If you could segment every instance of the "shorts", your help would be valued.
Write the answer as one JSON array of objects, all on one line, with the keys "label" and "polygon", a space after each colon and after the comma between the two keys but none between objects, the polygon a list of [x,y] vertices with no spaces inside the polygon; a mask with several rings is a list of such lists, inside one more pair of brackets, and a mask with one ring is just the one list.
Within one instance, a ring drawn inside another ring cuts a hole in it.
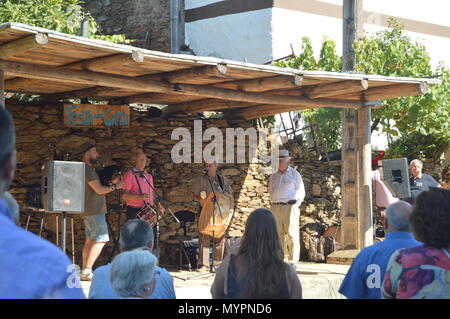
[{"label": "shorts", "polygon": [[90,238],[96,242],[108,242],[109,240],[108,227],[106,221],[106,214],[98,214],[100,215],[87,216],[83,216],[85,227],[85,232],[86,238]]}]

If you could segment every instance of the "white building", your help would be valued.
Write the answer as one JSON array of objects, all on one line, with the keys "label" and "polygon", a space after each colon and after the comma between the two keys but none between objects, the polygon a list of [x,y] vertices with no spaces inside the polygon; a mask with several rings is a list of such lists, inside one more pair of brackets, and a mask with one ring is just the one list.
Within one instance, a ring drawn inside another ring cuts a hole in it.
[{"label": "white building", "polygon": [[[224,1],[212,0],[185,0],[185,31],[186,43],[197,55],[218,57],[235,60],[263,64],[292,54],[292,46],[297,54],[300,50],[301,37],[306,36],[310,38],[315,52],[318,56],[323,36],[328,36],[336,42],[338,53],[342,52],[342,0],[228,0]],[[440,60],[450,65],[450,22],[448,15],[450,8],[450,1],[442,0],[364,0],[364,29],[368,32],[375,32],[386,27],[389,18],[393,17],[405,26],[406,33],[414,40],[425,44],[431,55],[434,67]]]}]

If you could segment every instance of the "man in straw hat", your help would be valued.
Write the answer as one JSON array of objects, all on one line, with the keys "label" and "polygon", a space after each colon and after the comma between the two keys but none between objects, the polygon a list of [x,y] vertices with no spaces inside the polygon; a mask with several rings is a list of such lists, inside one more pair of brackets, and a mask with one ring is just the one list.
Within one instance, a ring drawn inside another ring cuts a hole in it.
[{"label": "man in straw hat", "polygon": [[305,195],[305,187],[300,173],[289,165],[290,159],[288,150],[279,150],[279,167],[278,171],[270,176],[269,183],[269,192],[271,200],[271,209],[276,219],[278,232],[285,254],[285,258],[294,261],[299,261],[300,257],[300,233],[299,226],[300,212],[299,207],[304,199]]}]

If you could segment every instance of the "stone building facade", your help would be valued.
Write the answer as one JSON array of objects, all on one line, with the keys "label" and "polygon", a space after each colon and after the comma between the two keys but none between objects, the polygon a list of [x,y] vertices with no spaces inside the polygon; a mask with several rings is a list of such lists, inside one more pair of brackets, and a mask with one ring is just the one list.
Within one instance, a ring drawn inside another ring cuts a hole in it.
[{"label": "stone building facade", "polygon": [[[201,164],[174,164],[170,157],[172,146],[179,141],[171,140],[171,133],[175,128],[185,127],[193,131],[194,117],[182,117],[175,119],[147,118],[145,113],[133,109],[131,124],[129,128],[102,128],[94,129],[65,127],[63,123],[63,104],[21,105],[7,104],[7,109],[13,114],[17,133],[17,168],[15,180],[10,191],[18,201],[21,207],[21,225],[25,224],[27,217],[26,211],[27,193],[34,188],[39,188],[41,180],[41,167],[47,161],[53,159],[54,151],[48,144],[54,145],[60,152],[75,154],[82,143],[95,141],[101,159],[104,165],[117,164],[126,170],[131,167],[130,159],[137,148],[142,148],[151,159],[151,164],[155,177],[155,185],[161,196],[168,201],[173,212],[186,209],[195,212],[199,211],[197,204],[191,200],[189,181],[203,170]],[[292,164],[297,167],[303,176],[306,190],[306,198],[301,207],[301,218],[302,242],[308,243],[308,237],[321,235],[328,227],[337,223],[339,218],[340,196],[340,167],[312,160],[306,148],[292,140],[286,147],[290,149],[292,156]],[[236,202],[235,215],[227,234],[228,238],[242,236],[248,214],[254,209],[260,207],[269,207],[268,176],[261,173],[261,164],[222,164],[221,173],[231,180]],[[117,239],[119,227],[125,220],[118,193],[114,192],[106,196],[109,208],[107,218],[109,222],[111,239],[95,266],[108,262],[118,251],[113,239]],[[160,223],[161,243],[161,264],[177,264],[177,256],[166,243],[170,242],[170,236],[183,233],[179,225],[167,214]],[[203,121],[203,127],[217,127],[224,132],[226,127],[240,127],[245,129],[253,126],[252,121],[230,121],[212,119]],[[82,246],[84,241],[84,227],[80,216],[75,215],[75,240],[76,262],[80,263]],[[55,215],[48,215],[43,236],[51,241],[55,241]],[[37,233],[39,229],[39,214],[34,214],[31,219],[30,230]],[[188,235],[197,236],[197,222],[188,223]],[[70,248],[70,223],[69,221],[67,241],[68,253]],[[307,246],[303,245],[302,259],[307,259]]]},{"label": "stone building facade", "polygon": [[106,35],[117,34],[124,34],[130,39],[134,40],[132,45],[148,49],[166,52],[170,52],[170,0],[85,0],[83,5],[86,9],[95,19],[98,23],[101,29],[101,33]]}]

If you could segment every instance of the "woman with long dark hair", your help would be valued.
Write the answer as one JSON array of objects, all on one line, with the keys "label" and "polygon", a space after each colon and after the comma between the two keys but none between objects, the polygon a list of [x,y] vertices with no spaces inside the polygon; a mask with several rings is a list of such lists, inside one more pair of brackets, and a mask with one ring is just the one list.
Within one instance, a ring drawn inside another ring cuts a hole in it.
[{"label": "woman with long dark hair", "polygon": [[235,246],[230,249],[230,253],[226,256],[218,270],[213,284],[211,288],[212,298],[217,299],[222,298],[239,299],[243,298],[250,299],[302,299],[302,288],[294,267],[283,261],[284,256],[277,231],[275,218],[270,210],[263,208],[258,208],[250,214],[247,221],[245,231],[239,246]]}]

